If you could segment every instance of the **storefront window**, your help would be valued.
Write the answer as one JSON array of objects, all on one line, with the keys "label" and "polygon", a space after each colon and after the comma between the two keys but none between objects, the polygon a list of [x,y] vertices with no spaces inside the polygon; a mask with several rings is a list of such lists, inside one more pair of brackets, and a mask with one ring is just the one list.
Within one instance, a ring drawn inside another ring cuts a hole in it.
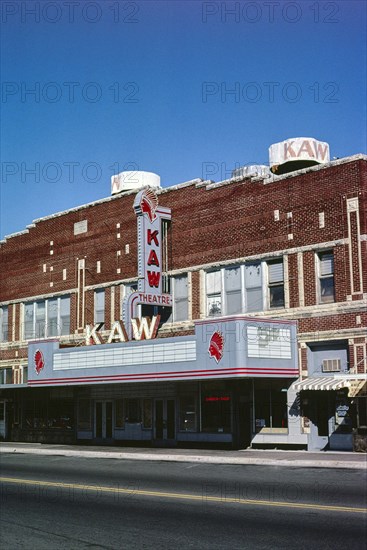
[{"label": "storefront window", "polygon": [[140,400],[138,399],[127,399],[126,402],[126,414],[125,421],[128,423],[137,423],[141,422],[141,407]]},{"label": "storefront window", "polygon": [[263,428],[267,428],[271,427],[271,423],[270,418],[271,417],[270,410],[270,399],[269,390],[268,389],[264,390],[255,390],[255,424],[256,432],[260,431]]},{"label": "storefront window", "polygon": [[214,383],[212,384],[206,384],[203,386],[201,403],[202,409],[202,432],[215,433],[231,433],[231,393],[226,389],[225,384]]},{"label": "storefront window", "polygon": [[125,426],[124,408],[124,404],[123,399],[120,399],[115,401],[115,427],[118,428],[124,428]]},{"label": "storefront window", "polygon": [[194,395],[184,396],[180,397],[180,430],[188,432],[197,432],[197,420],[196,399]]},{"label": "storefront window", "polygon": [[57,429],[72,430],[74,426],[74,421],[73,416],[74,406],[73,401],[61,399],[51,400],[37,398],[26,401],[24,409],[24,428],[45,430],[46,429]]},{"label": "storefront window", "polygon": [[70,430],[74,427],[73,415],[73,402],[68,402],[61,400],[50,400],[48,404],[47,418],[47,428],[54,428]]},{"label": "storefront window", "polygon": [[283,390],[272,390],[270,395],[271,399],[271,427],[280,428],[288,428],[287,400],[287,392]]},{"label": "storefront window", "polygon": [[255,390],[255,424],[256,432],[260,432],[262,428],[288,428],[288,423],[287,394],[286,388],[282,388],[279,384],[274,383],[266,387],[259,387],[260,383],[258,383],[258,386]]},{"label": "storefront window", "polygon": [[91,401],[88,399],[81,399],[78,403],[78,431],[92,431],[92,414]]},{"label": "storefront window", "polygon": [[367,429],[367,396],[363,396],[361,397],[357,397],[355,400],[356,407],[357,421],[357,427]]}]

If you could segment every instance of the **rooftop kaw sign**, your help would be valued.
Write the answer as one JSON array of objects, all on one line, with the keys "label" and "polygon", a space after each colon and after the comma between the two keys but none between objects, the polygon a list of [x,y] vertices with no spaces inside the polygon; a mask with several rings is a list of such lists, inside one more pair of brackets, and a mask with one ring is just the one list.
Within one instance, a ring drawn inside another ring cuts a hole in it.
[{"label": "rooftop kaw sign", "polygon": [[289,161],[302,160],[308,160],[320,163],[325,163],[330,161],[329,145],[325,142],[319,141],[313,138],[295,138],[271,145],[269,149],[269,156],[270,166],[279,165]]}]

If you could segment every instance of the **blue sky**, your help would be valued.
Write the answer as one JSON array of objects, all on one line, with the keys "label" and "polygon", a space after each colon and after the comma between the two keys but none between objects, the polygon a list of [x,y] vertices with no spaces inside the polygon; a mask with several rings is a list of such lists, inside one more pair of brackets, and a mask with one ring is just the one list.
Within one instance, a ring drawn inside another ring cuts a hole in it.
[{"label": "blue sky", "polygon": [[254,2],[146,1],[3,1],[1,7],[2,26],[1,51],[2,87],[0,237],[22,230],[35,219],[110,195],[111,174],[130,168],[157,172],[164,187],[200,177],[219,181],[229,176],[232,169],[243,164],[268,164],[268,147],[273,143],[297,136],[310,136],[329,143],[331,157],[343,157],[366,152],[366,3],[362,1],[260,1]]}]

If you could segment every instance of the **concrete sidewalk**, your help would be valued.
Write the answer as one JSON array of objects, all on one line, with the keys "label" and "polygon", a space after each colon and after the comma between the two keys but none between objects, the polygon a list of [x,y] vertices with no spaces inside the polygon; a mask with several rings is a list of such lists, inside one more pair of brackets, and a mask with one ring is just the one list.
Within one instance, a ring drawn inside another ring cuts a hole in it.
[{"label": "concrete sidewalk", "polygon": [[367,469],[367,454],[347,452],[320,452],[267,450],[254,450],[250,449],[234,451],[214,450],[180,449],[144,448],[93,446],[72,446],[52,444],[2,442],[0,446],[0,453],[13,454],[11,453],[90,458],[153,461],[166,461],[242,465],[329,468]]}]

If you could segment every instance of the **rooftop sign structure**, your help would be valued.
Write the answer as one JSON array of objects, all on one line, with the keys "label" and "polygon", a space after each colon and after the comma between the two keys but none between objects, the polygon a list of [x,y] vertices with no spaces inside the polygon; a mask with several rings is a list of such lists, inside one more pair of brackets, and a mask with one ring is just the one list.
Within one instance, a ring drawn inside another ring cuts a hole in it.
[{"label": "rooftop sign structure", "polygon": [[319,141],[313,138],[299,137],[301,138],[293,138],[271,145],[269,149],[269,161],[271,171],[277,175],[281,175],[293,171],[328,162],[330,161],[329,145],[325,142]]},{"label": "rooftop sign structure", "polygon": [[160,188],[160,177],[156,174],[151,172],[141,171],[124,171],[120,173],[111,177],[111,195],[133,190],[138,190],[142,188],[147,186],[156,188]]}]

